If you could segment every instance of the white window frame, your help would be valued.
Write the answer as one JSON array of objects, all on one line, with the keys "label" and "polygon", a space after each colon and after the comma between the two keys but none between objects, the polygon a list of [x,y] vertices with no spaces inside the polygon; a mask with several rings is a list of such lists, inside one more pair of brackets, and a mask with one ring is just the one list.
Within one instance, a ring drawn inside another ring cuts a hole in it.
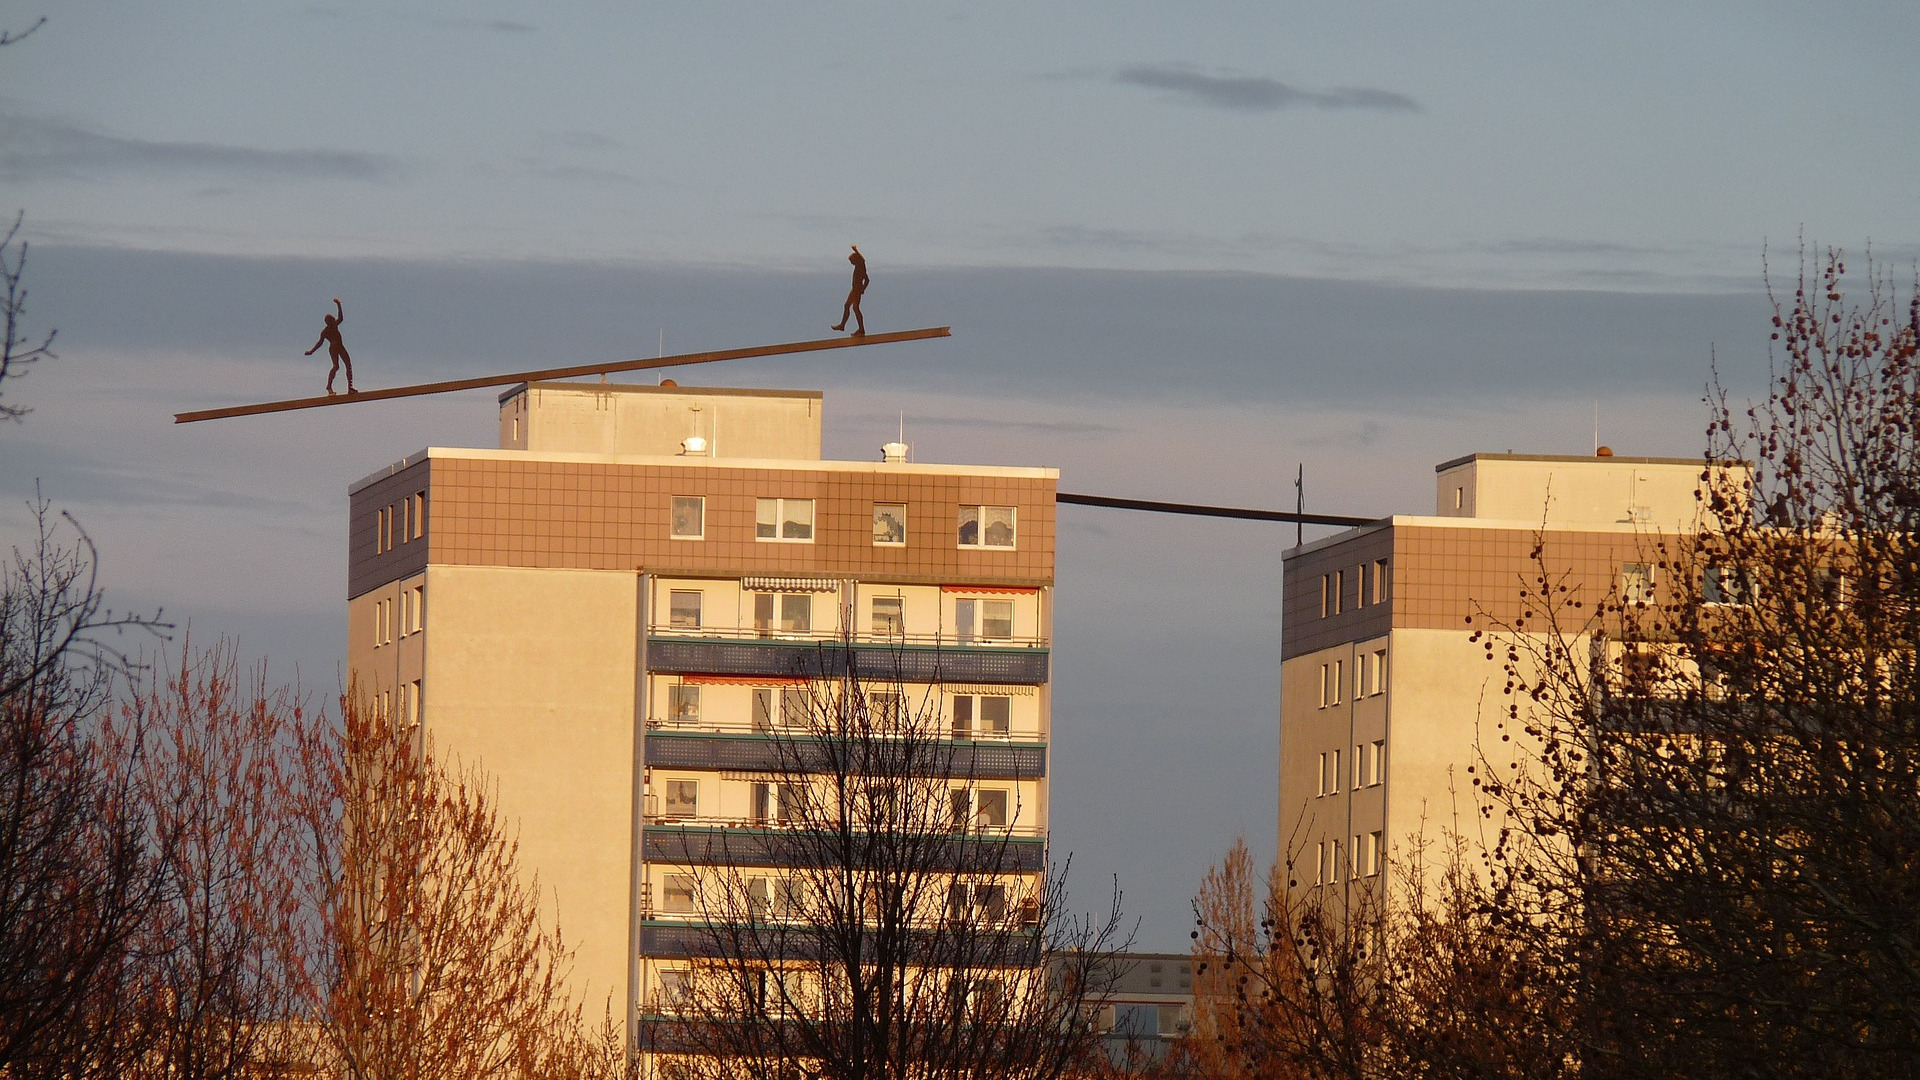
[{"label": "white window frame", "polygon": [[[907,503],[883,503],[875,502],[873,506],[873,521],[874,529],[872,545],[876,547],[907,547]],[[883,539],[882,523],[885,518],[884,512],[897,511],[898,539]]]},{"label": "white window frame", "polygon": [[[956,546],[963,550],[984,550],[1005,551],[1018,550],[1018,506],[987,504],[964,504],[959,506],[956,522]],[[988,543],[988,511],[1005,511],[1009,542],[1003,544]],[[970,543],[964,539],[964,531],[969,523],[969,513],[974,530],[974,540]]]},{"label": "white window frame", "polygon": [[1652,563],[1622,563],[1620,574],[1620,600],[1623,605],[1651,606],[1654,602],[1657,583],[1656,568]]},{"label": "white window frame", "polygon": [[667,719],[669,723],[684,725],[696,724],[700,721],[702,713],[702,696],[700,684],[679,682],[668,686],[668,698]]},{"label": "white window frame", "polygon": [[[897,594],[887,596],[871,596],[870,612],[871,616],[871,632],[875,637],[890,638],[903,637],[905,632],[904,623],[905,607],[904,596]],[[883,600],[895,608],[889,621],[892,625],[887,629],[882,629],[880,606]]]},{"label": "white window frame", "polygon": [[[668,625],[670,629],[701,629],[704,625],[704,590],[692,589],[668,589]],[[677,602],[681,599],[689,596],[693,597],[693,620],[691,624],[683,624],[677,620]]]},{"label": "white window frame", "polygon": [[[690,819],[699,818],[700,790],[700,783],[697,778],[677,777],[669,777],[662,780],[661,817],[668,820]],[[690,785],[692,793],[691,807],[685,812],[675,812],[676,800],[674,796],[677,786],[682,790]]]},{"label": "white window frame", "polygon": [[[814,498],[761,497],[756,499],[755,510],[755,542],[813,544],[817,533],[817,504]],[[802,536],[791,536],[783,535],[789,523],[788,508],[804,505],[806,509],[806,534]],[[768,504],[772,504],[773,518],[771,525],[773,535],[762,535],[764,511]]]},{"label": "white window frame", "polygon": [[[992,642],[1013,640],[1018,618],[1017,608],[1012,598],[963,596],[955,599],[954,615],[956,640],[963,644],[975,641]],[[1005,623],[1007,633],[1003,635],[988,634],[988,605],[1005,605],[1006,616]]]},{"label": "white window frame", "polygon": [[[686,496],[676,495],[670,496],[669,509],[669,540],[704,540],[704,496]],[[691,503],[695,521],[695,530],[691,532],[681,532],[681,505]]]},{"label": "white window frame", "polygon": [[[1004,738],[1011,734],[1012,699],[1011,695],[973,694],[956,694],[954,698],[950,720],[952,734],[955,739]],[[996,703],[995,711],[1005,708],[1004,725],[994,729],[987,726],[986,709],[989,701]]]}]

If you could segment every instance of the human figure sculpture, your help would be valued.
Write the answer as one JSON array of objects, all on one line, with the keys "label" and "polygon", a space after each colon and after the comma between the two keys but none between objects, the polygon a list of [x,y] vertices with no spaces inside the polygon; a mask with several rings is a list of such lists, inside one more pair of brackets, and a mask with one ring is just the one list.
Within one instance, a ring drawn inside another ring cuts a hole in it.
[{"label": "human figure sculpture", "polygon": [[852,251],[848,258],[853,267],[851,288],[845,302],[840,322],[830,327],[837,331],[844,331],[850,314],[856,321],[857,327],[851,336],[864,336],[864,319],[860,306],[862,296],[869,283],[866,262],[856,245],[852,245]]},{"label": "human figure sculpture", "polygon": [[328,394],[335,394],[334,383],[335,376],[344,364],[348,383],[347,390],[349,394],[357,392],[353,384],[353,375],[350,356],[342,340],[339,327],[344,321],[344,313],[340,298],[335,297],[336,314],[325,316],[325,325],[317,342],[304,354],[311,356],[323,345],[328,345],[331,362],[326,389]]}]

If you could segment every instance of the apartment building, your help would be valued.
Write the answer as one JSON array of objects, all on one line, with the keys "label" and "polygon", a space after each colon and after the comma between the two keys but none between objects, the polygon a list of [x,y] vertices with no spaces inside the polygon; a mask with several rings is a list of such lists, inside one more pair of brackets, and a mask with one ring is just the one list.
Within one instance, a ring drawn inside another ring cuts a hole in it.
[{"label": "apartment building", "polygon": [[970,820],[1005,834],[1016,870],[1044,873],[1048,814],[1049,685],[1057,471],[908,462],[905,447],[890,443],[870,461],[822,460],[820,392],[533,382],[501,395],[497,449],[425,448],[351,486],[348,661],[359,691],[401,722],[421,725],[438,752],[484,768],[498,783],[498,804],[518,826],[521,860],[539,879],[577,953],[573,990],[594,1006],[609,996],[630,1020],[654,1011],[684,975],[701,919],[693,885],[720,860],[776,881],[783,794],[767,773],[773,739],[807,690],[797,672],[829,642],[846,655],[884,657],[904,696],[933,706],[967,762],[967,781],[952,792]]},{"label": "apartment building", "polygon": [[1705,461],[1614,456],[1604,448],[1593,457],[1477,453],[1437,465],[1435,507],[1432,516],[1394,516],[1291,549],[1284,560],[1279,825],[1280,859],[1291,861],[1298,888],[1382,887],[1394,858],[1422,838],[1437,844],[1452,830],[1473,838],[1499,826],[1482,820],[1467,767],[1482,753],[1493,768],[1506,768],[1524,744],[1519,733],[1502,729],[1504,671],[1471,636],[1476,626],[1512,622],[1543,570],[1589,610],[1610,595],[1650,601],[1669,594],[1656,544],[1696,530]]}]

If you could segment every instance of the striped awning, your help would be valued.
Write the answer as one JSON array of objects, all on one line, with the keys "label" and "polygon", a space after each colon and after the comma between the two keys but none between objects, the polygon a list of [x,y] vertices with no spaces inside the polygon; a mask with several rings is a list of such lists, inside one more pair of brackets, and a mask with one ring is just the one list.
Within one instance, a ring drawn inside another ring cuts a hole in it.
[{"label": "striped awning", "polygon": [[742,578],[741,587],[744,591],[757,592],[825,593],[839,591],[840,581],[834,578],[757,576]]}]

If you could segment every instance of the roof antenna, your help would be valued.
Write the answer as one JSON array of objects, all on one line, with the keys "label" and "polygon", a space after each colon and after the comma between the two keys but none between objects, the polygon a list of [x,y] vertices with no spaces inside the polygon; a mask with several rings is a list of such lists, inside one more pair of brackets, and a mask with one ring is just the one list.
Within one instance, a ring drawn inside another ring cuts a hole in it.
[{"label": "roof antenna", "polygon": [[1296,481],[1296,547],[1303,546],[1303,522],[1297,519],[1304,515],[1304,463],[1300,462],[1298,466]]},{"label": "roof antenna", "polygon": [[1596,399],[1593,406],[1593,452],[1597,457],[1600,445],[1599,431],[1600,425],[1599,415],[1600,409],[1598,400]]}]

